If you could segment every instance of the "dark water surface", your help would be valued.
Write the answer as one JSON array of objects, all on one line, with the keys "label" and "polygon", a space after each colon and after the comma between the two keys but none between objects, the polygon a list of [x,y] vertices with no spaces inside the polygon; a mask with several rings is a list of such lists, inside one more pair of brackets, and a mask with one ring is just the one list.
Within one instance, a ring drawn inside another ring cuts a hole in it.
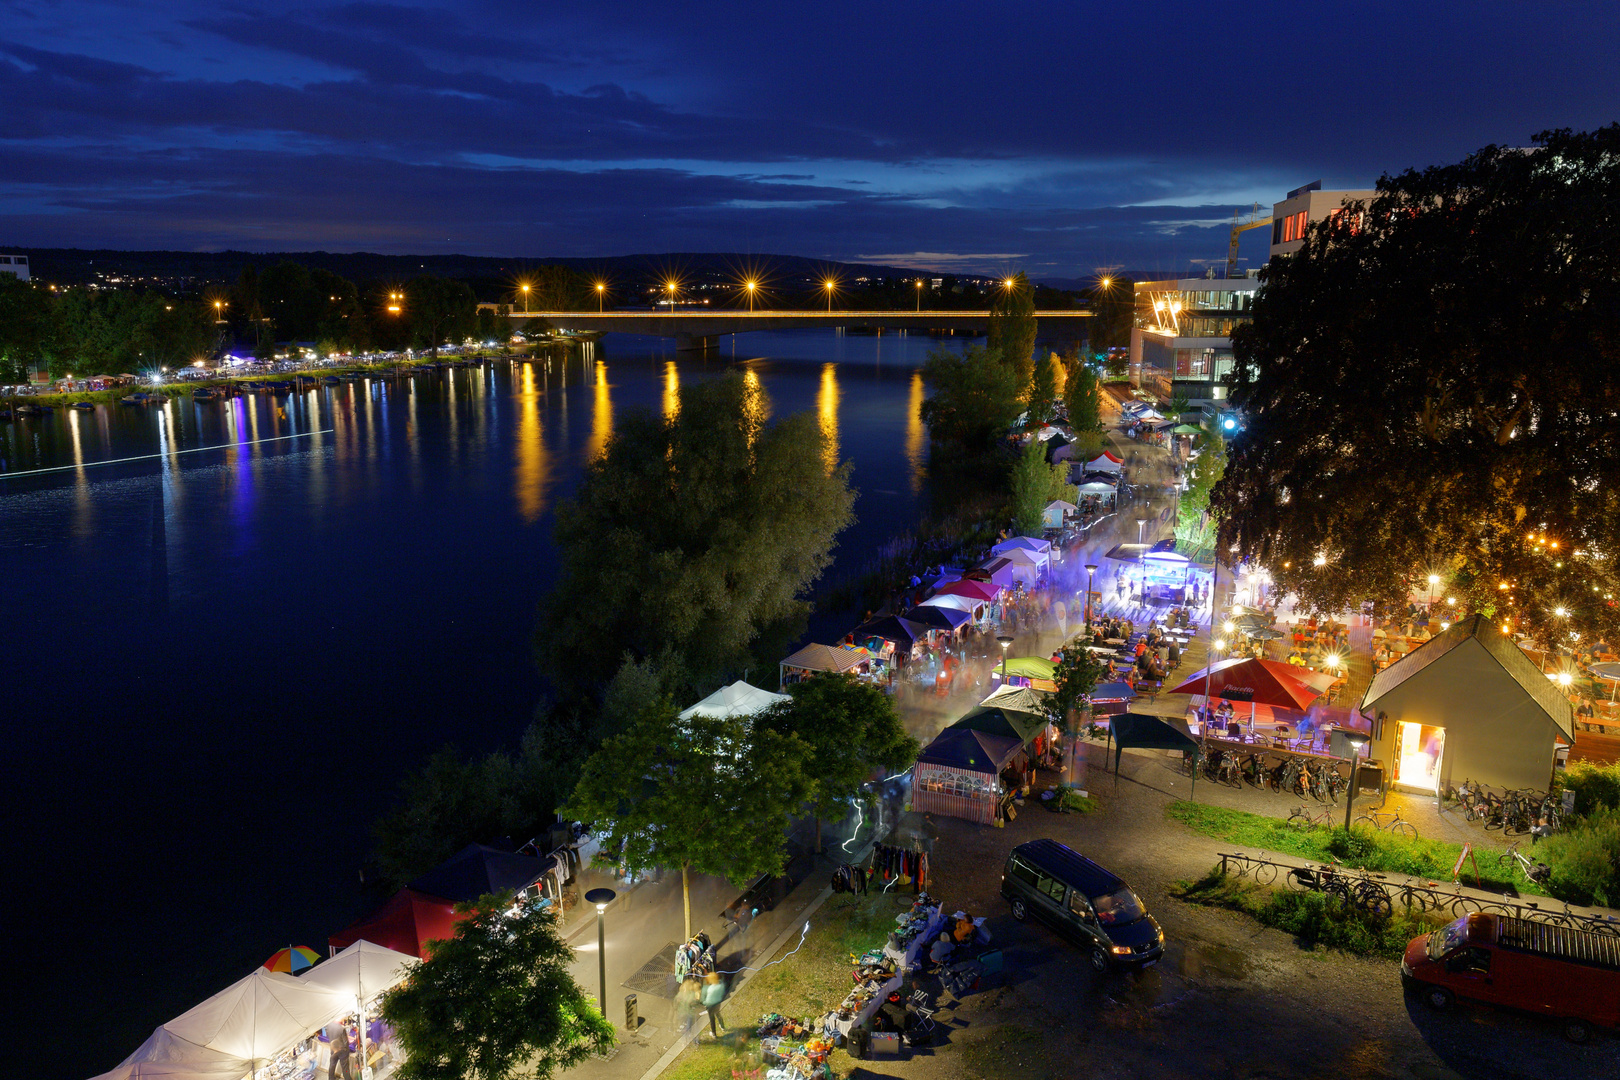
[{"label": "dark water surface", "polygon": [[[45,475],[0,477],[0,595],[5,665],[0,706],[10,744],[4,763],[9,877],[7,995],[49,1032],[14,1033],[13,1068],[20,1074],[81,1079],[114,1066],[156,1026],[242,975],[289,942],[324,949],[326,936],[363,912],[357,871],[369,847],[369,824],[394,796],[401,775],[446,741],[472,752],[514,745],[540,693],[527,648],[536,602],[552,581],[551,513],[628,408],[673,409],[679,385],[739,366],[761,381],[777,415],[812,409],[855,471],[858,523],[840,539],[845,564],[863,562],[884,539],[916,522],[926,460],[920,363],[935,342],[923,337],[853,337],[812,331],[745,335],[704,359],[648,338],[618,337],[557,357],[209,403],[179,399],[161,408],[101,407],[0,424],[9,470],[74,466]],[[162,457],[100,466],[89,463],[144,455]]]}]

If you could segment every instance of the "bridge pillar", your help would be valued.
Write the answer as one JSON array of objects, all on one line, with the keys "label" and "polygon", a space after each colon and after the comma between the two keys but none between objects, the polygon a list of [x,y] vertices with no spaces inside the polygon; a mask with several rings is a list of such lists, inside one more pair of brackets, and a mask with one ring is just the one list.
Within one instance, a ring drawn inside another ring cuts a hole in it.
[{"label": "bridge pillar", "polygon": [[675,334],[677,351],[710,351],[718,348],[719,335],[702,335],[683,332]]}]

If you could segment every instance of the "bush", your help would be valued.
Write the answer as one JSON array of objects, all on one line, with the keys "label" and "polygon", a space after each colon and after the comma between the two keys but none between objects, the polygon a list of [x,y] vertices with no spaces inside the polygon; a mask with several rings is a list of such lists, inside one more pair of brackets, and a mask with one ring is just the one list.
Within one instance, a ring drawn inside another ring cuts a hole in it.
[{"label": "bush", "polygon": [[1449,921],[1440,917],[1399,912],[1384,917],[1344,905],[1323,893],[1273,890],[1224,874],[1218,865],[1197,882],[1179,882],[1172,890],[1172,894],[1189,902],[1226,908],[1244,913],[1265,925],[1293,934],[1303,943],[1330,947],[1354,954],[1399,958],[1410,940]]},{"label": "bush", "polygon": [[1620,763],[1601,764],[1588,761],[1571,762],[1563,772],[1561,779],[1561,787],[1576,792],[1575,813],[1587,815],[1602,809],[1615,810],[1620,808]]},{"label": "bush", "polygon": [[1536,845],[1533,854],[1553,868],[1548,890],[1559,899],[1586,904],[1595,904],[1612,907],[1620,903],[1620,810],[1601,809],[1586,817],[1575,820],[1561,832]]}]

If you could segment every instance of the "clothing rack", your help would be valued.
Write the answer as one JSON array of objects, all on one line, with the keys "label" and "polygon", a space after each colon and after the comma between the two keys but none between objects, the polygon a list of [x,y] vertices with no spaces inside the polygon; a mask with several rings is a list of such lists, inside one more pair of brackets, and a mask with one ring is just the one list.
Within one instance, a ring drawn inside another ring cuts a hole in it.
[{"label": "clothing rack", "polygon": [[881,891],[887,891],[902,878],[908,878],[914,892],[923,892],[928,882],[930,853],[919,839],[913,838],[908,848],[879,842],[874,844],[869,858],[868,879],[870,884],[878,886]]}]

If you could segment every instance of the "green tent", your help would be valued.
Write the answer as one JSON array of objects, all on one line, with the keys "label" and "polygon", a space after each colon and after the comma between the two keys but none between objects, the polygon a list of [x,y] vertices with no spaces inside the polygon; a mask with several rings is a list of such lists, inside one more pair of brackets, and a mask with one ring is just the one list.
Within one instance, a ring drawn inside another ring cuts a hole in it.
[{"label": "green tent", "polygon": [[951,725],[951,729],[962,729],[1000,736],[1010,736],[1018,739],[1022,744],[1027,745],[1046,728],[1049,722],[1044,716],[1005,708],[980,706]]},{"label": "green tent", "polygon": [[1187,424],[1180,424],[1172,429],[1172,433],[1180,435],[1189,434],[1201,434],[1204,430],[1200,427]]},{"label": "green tent", "polygon": [[[1009,658],[1005,663],[1005,674],[1051,681],[1055,678],[1056,665],[1050,659],[1030,656],[1029,657]],[[1002,671],[999,664],[995,670]]]},{"label": "green tent", "polygon": [[1194,756],[1193,785],[1195,789],[1201,745],[1192,734],[1184,718],[1128,712],[1109,718],[1109,734],[1115,758],[1115,770],[1117,779],[1123,749],[1129,747],[1192,751]]}]

